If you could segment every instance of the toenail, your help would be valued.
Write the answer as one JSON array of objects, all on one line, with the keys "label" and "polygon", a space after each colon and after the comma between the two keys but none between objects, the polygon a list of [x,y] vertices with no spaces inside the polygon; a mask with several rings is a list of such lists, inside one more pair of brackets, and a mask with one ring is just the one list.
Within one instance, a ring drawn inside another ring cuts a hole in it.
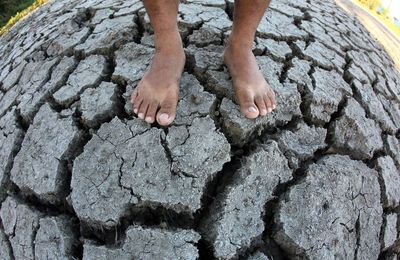
[{"label": "toenail", "polygon": [[149,123],[153,122],[152,121],[152,118],[150,117],[146,117],[145,121]]},{"label": "toenail", "polygon": [[164,113],[160,115],[160,119],[167,120],[169,117],[169,115],[165,113]]},{"label": "toenail", "polygon": [[276,107],[276,105],[273,105],[273,109],[277,108]]},{"label": "toenail", "polygon": [[269,107],[268,109],[268,113],[271,113],[272,109]]},{"label": "toenail", "polygon": [[257,112],[256,108],[252,107],[251,106],[248,110],[250,111],[248,112]]},{"label": "toenail", "polygon": [[135,108],[134,111],[135,115],[136,113],[137,115],[138,109]]},{"label": "toenail", "polygon": [[144,117],[143,113],[139,113],[138,116],[140,119],[144,119]]},{"label": "toenail", "polygon": [[268,113],[267,112],[267,110],[263,109],[262,112],[264,114]]}]

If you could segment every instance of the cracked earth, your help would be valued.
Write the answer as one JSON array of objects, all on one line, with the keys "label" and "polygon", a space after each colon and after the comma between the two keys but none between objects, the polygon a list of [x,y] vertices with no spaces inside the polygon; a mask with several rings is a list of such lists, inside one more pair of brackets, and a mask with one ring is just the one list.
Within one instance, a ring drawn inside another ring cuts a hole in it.
[{"label": "cracked earth", "polygon": [[258,29],[253,49],[263,74],[277,94],[277,109],[266,117],[251,120],[243,117],[233,98],[233,90],[227,69],[221,62],[222,51],[232,24],[233,0],[186,0],[181,2],[178,21],[188,61],[182,76],[176,121],[168,128],[138,120],[132,113],[129,97],[149,65],[154,50],[152,30],[141,0],[52,0],[17,24],[0,41],[0,259],[311,259],[397,259],[400,249],[400,141],[400,75],[390,58],[357,20],[342,10],[333,1],[273,0]]}]

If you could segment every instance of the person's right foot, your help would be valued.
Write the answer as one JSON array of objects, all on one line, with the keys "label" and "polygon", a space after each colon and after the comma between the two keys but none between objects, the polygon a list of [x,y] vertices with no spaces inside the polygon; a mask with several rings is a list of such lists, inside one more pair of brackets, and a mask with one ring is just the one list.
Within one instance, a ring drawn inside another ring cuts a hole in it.
[{"label": "person's right foot", "polygon": [[152,123],[156,121],[161,125],[165,126],[171,124],[176,115],[176,107],[178,102],[179,88],[179,83],[185,62],[185,56],[180,37],[176,37],[176,43],[167,45],[169,46],[174,46],[170,48],[158,49],[155,54],[147,72],[146,72],[136,88],[134,90],[131,95],[131,101],[134,113],[137,114],[140,119],[144,119],[147,123]]}]

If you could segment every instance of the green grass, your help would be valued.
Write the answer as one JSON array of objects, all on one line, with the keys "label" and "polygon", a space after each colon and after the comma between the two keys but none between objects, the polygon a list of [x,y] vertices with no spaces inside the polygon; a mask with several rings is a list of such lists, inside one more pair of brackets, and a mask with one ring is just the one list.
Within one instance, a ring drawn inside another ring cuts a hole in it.
[{"label": "green grass", "polygon": [[49,0],[0,0],[0,35],[1,35],[8,31],[9,28],[36,8],[42,5]]},{"label": "green grass", "polygon": [[35,2],[35,0],[26,0],[8,1],[0,0],[0,27],[2,27],[7,24],[8,20],[17,13],[27,8]]}]

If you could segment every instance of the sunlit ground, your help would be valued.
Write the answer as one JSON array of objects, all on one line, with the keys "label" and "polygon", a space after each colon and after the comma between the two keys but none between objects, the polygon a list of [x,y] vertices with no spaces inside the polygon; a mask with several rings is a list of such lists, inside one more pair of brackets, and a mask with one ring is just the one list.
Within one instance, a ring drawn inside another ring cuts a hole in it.
[{"label": "sunlit ground", "polygon": [[387,52],[391,57],[395,63],[398,70],[400,71],[400,37],[385,22],[379,20],[379,15],[375,14],[366,8],[364,8],[357,3],[359,2],[352,0],[335,0],[342,8],[348,12],[356,15],[359,20],[366,28],[383,46]]},{"label": "sunlit ground", "polygon": [[[389,15],[391,14],[384,14],[383,11],[384,10],[383,8],[379,14],[377,10],[372,10],[365,6],[358,0],[351,0],[352,2],[362,8],[377,19],[379,21],[387,27],[388,29],[389,30],[398,37],[400,38],[400,26],[398,26],[394,23],[393,18]],[[393,10],[400,11],[398,10],[393,8]]]}]

